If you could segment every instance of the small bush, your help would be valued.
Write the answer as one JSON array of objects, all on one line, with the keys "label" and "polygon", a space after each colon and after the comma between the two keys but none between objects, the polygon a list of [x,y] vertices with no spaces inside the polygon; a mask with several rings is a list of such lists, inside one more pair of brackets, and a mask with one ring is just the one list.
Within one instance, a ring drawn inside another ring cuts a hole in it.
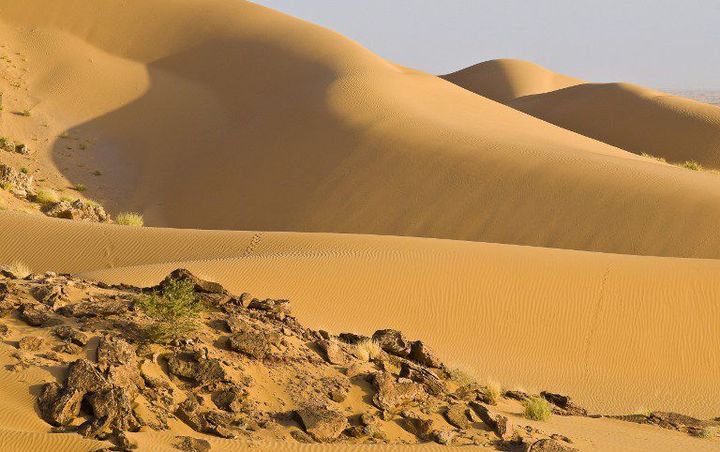
[{"label": "small bush", "polygon": [[523,414],[524,417],[531,420],[542,421],[548,420],[552,414],[552,410],[549,403],[545,399],[538,397],[531,397],[531,398],[523,402],[524,409]]},{"label": "small bush", "polygon": [[714,426],[708,426],[704,427],[696,433],[696,437],[707,439],[714,438],[720,435],[720,427]]},{"label": "small bush", "polygon": [[128,226],[141,227],[144,225],[144,221],[142,215],[132,212],[124,212],[117,215],[115,220],[117,224],[122,225]]},{"label": "small bush", "polygon": [[59,201],[60,199],[58,195],[54,190],[46,188],[40,188],[37,192],[34,198],[35,202],[40,203],[38,204],[44,205],[51,204]]},{"label": "small bush", "polygon": [[178,280],[170,279],[164,286],[161,293],[157,292],[145,297],[140,298],[137,303],[139,307],[146,315],[152,319],[152,323],[146,328],[146,337],[154,342],[166,342],[187,334],[197,329],[196,317],[203,311],[203,306],[197,299],[194,292],[194,282],[187,280]]},{"label": "small bush", "polygon": [[7,137],[3,136],[0,136],[0,150],[7,150],[11,149],[12,145],[12,141]]},{"label": "small bush", "polygon": [[702,171],[703,169],[702,165],[699,163],[693,160],[690,160],[683,162],[680,166],[687,169],[695,171]]},{"label": "small bush", "polygon": [[477,379],[472,375],[471,371],[465,369],[461,367],[455,367],[448,370],[448,375],[451,381],[455,383],[459,386],[465,386],[476,383]]},{"label": "small bush", "polygon": [[502,390],[501,386],[498,382],[492,381],[488,381],[486,385],[483,389],[483,393],[490,402],[491,404],[495,405],[499,401],[502,396]]},{"label": "small bush", "polygon": [[80,183],[76,183],[78,184],[73,185],[73,189],[79,192],[83,192],[87,189],[86,185]]},{"label": "small bush", "polygon": [[16,261],[8,265],[4,265],[0,266],[4,270],[12,273],[15,277],[23,279],[30,275],[31,271],[27,265],[19,261]]},{"label": "small bush", "polygon": [[665,158],[661,157],[659,157],[646,153],[642,152],[641,155],[643,157],[649,158],[663,163],[667,163]]},{"label": "small bush", "polygon": [[9,182],[2,182],[4,183],[0,183],[0,187],[1,189],[9,191],[11,189],[12,189],[13,184]]},{"label": "small bush", "polygon": [[369,361],[377,358],[382,355],[383,351],[379,344],[375,341],[371,339],[366,339],[356,344],[353,353],[358,359],[365,361]]},{"label": "small bush", "polygon": [[21,167],[20,170],[20,172],[24,174],[28,174],[29,173],[29,169],[26,167]]}]

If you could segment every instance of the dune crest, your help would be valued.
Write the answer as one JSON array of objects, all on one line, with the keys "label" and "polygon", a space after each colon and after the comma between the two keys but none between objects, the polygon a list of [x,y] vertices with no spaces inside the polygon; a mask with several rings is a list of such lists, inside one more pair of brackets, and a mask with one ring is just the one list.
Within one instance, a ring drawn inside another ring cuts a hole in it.
[{"label": "dune crest", "polygon": [[562,75],[528,62],[513,60],[492,60],[443,76],[443,78],[473,92],[492,99],[559,126],[637,154],[649,154],[673,162],[696,161],[709,168],[720,169],[720,107],[625,83],[589,83]]}]

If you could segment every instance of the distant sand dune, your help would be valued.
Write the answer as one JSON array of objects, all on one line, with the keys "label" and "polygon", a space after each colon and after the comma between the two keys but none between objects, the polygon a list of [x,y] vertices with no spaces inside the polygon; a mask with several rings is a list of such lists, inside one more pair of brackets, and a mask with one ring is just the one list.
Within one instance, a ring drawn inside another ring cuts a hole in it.
[{"label": "distant sand dune", "polygon": [[695,160],[710,168],[720,168],[720,108],[715,106],[625,83],[595,84],[557,74],[534,64],[517,60],[491,60],[442,77],[473,92],[492,99],[564,128],[638,154],[645,153],[665,158],[672,162]]}]

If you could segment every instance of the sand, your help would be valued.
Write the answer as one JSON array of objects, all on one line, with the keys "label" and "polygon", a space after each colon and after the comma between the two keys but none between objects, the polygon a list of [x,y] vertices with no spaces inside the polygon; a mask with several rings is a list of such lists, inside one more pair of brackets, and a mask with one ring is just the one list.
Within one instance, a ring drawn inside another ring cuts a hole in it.
[{"label": "sand", "polygon": [[[690,159],[718,168],[719,108],[629,85],[593,85],[519,61],[487,62],[443,79],[388,62],[337,33],[244,1],[152,0],[130,4],[119,0],[0,0],[0,52],[13,60],[2,67],[0,86],[5,95],[0,131],[32,145],[31,159],[2,152],[1,161],[28,166],[65,193],[74,182],[88,185],[82,195],[102,202],[110,211],[137,210],[151,227],[141,229],[48,219],[40,215],[0,210],[0,264],[21,260],[37,271],[54,270],[112,282],[154,284],[171,269],[184,266],[237,292],[292,299],[301,322],[335,332],[395,327],[431,343],[447,361],[508,385],[567,393],[594,411],[626,413],[645,407],[715,418],[720,400],[719,304],[720,175],[695,172],[635,155],[644,151],[676,161]],[[558,419],[563,427],[585,435],[587,450],[675,450],[715,446],[681,435],[604,419],[588,426],[584,420]],[[0,418],[3,443],[81,449],[81,438],[71,435],[45,435],[49,428],[34,416],[30,396],[8,383],[6,406],[19,414]],[[30,118],[10,113],[32,108]]]},{"label": "sand", "polygon": [[696,161],[709,168],[720,169],[720,107],[626,83],[590,83],[558,74],[531,63],[518,60],[491,60],[442,77],[473,92],[492,99],[553,124],[637,154],[648,154],[664,158],[670,162]]}]

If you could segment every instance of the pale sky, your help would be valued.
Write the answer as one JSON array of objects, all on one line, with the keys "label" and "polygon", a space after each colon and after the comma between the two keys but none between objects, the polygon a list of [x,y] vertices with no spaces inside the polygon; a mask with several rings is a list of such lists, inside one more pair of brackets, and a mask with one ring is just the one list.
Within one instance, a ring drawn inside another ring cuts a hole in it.
[{"label": "pale sky", "polygon": [[530,60],[555,71],[597,82],[621,81],[632,82],[655,88],[720,90],[720,0],[252,0],[258,3],[335,30],[359,42],[376,53],[399,64],[438,74],[450,72],[489,59],[508,57]]}]

